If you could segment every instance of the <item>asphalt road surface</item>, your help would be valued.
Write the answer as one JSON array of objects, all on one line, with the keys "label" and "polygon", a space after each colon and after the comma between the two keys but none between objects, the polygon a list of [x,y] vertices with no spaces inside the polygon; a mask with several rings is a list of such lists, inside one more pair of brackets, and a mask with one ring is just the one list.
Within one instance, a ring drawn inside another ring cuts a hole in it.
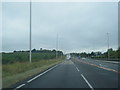
[{"label": "asphalt road surface", "polygon": [[16,89],[21,88],[89,88],[93,90],[96,88],[118,88],[118,75],[120,74],[117,68],[118,67],[116,63],[97,61],[97,60],[95,61],[87,59],[81,60],[83,59],[73,59],[69,60],[66,60],[63,62],[49,69],[42,73],[41,73],[34,77],[21,84],[16,87]]}]

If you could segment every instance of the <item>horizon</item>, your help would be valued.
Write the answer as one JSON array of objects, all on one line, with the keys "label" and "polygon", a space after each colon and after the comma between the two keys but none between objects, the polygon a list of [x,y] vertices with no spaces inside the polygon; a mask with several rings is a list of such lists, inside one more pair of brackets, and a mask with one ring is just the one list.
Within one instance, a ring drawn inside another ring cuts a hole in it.
[{"label": "horizon", "polygon": [[[74,52],[69,52],[67,53],[62,50],[57,49],[59,50],[56,51],[62,51],[63,53],[63,54],[76,53],[84,53],[85,52],[85,53],[98,52],[104,53],[108,51],[107,50],[103,52],[98,50],[94,51],[93,50],[89,52],[81,51],[82,52],[76,52],[72,51]],[[29,49],[25,50],[18,50],[8,51],[4,51],[0,52],[1,53],[11,53],[15,51],[17,52],[22,51],[29,51]],[[42,48],[42,50],[48,50],[52,51],[53,50],[57,50],[55,49],[50,49]],[[111,48],[115,51],[119,49],[115,49]],[[40,50],[40,49],[33,48],[32,51],[33,49]],[[110,47],[109,49],[111,49]]]}]

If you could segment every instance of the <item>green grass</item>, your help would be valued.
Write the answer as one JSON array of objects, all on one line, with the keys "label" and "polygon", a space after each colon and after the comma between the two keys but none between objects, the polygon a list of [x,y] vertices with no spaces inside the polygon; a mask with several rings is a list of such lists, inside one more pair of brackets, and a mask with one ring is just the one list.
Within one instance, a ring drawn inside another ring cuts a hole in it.
[{"label": "green grass", "polygon": [[25,52],[20,52],[18,53],[2,53],[2,62],[3,64],[7,64],[11,63],[18,62],[28,61],[29,59],[29,53]]},{"label": "green grass", "polygon": [[2,69],[3,73],[2,71],[3,86],[3,88],[5,88],[9,87],[17,82],[18,82],[26,78],[27,78],[32,75],[36,74],[49,68],[50,67],[63,61],[63,59],[55,60],[57,59],[54,59],[50,60],[41,60],[36,62],[32,62],[31,64],[28,62],[18,62],[11,64],[3,64]]},{"label": "green grass", "polygon": [[[18,62],[25,62],[29,61],[29,52],[15,52],[13,53],[2,53],[2,63],[5,64],[13,63]],[[55,58],[55,53],[51,52],[52,53],[47,52],[49,53],[45,52],[40,52],[42,53],[32,53],[32,60],[35,61],[46,60]]]},{"label": "green grass", "polygon": [[2,87],[2,64],[0,62],[0,90]]}]

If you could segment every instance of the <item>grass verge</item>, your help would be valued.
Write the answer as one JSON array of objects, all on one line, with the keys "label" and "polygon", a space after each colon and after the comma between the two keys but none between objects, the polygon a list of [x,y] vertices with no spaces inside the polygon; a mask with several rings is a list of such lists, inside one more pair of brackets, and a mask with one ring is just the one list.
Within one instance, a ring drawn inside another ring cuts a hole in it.
[{"label": "grass verge", "polygon": [[3,68],[2,79],[3,79],[2,82],[3,88],[7,88],[11,86],[12,85],[13,85],[18,82],[23,80],[31,76],[41,72],[47,69],[52,66],[54,66],[54,65],[59,63],[63,61],[64,60],[59,60],[53,59],[55,60],[41,60],[38,62],[32,62],[31,64],[28,62],[21,63],[7,64],[3,65],[2,70]]}]

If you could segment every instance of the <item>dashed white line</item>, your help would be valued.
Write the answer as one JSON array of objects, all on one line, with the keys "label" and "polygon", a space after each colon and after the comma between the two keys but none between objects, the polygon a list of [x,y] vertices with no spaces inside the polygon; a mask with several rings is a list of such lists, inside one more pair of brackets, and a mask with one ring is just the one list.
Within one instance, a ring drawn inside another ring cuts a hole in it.
[{"label": "dashed white line", "polygon": [[15,90],[20,88],[26,85],[24,84],[19,85],[18,88],[17,86]]},{"label": "dashed white line", "polygon": [[88,81],[84,76],[84,75],[81,74],[81,75],[85,81],[91,89],[92,90],[94,90],[90,83]]},{"label": "dashed white line", "polygon": [[59,65],[56,65],[54,66],[40,74],[33,78],[27,81],[28,83],[34,80],[44,74],[56,67]]},{"label": "dashed white line", "polygon": [[79,73],[79,70],[75,64],[71,61],[77,70]]},{"label": "dashed white line", "polygon": [[75,64],[73,62],[73,64],[79,73],[79,70]]},{"label": "dashed white line", "polygon": [[79,73],[79,70],[75,64],[74,65],[76,68]]}]

